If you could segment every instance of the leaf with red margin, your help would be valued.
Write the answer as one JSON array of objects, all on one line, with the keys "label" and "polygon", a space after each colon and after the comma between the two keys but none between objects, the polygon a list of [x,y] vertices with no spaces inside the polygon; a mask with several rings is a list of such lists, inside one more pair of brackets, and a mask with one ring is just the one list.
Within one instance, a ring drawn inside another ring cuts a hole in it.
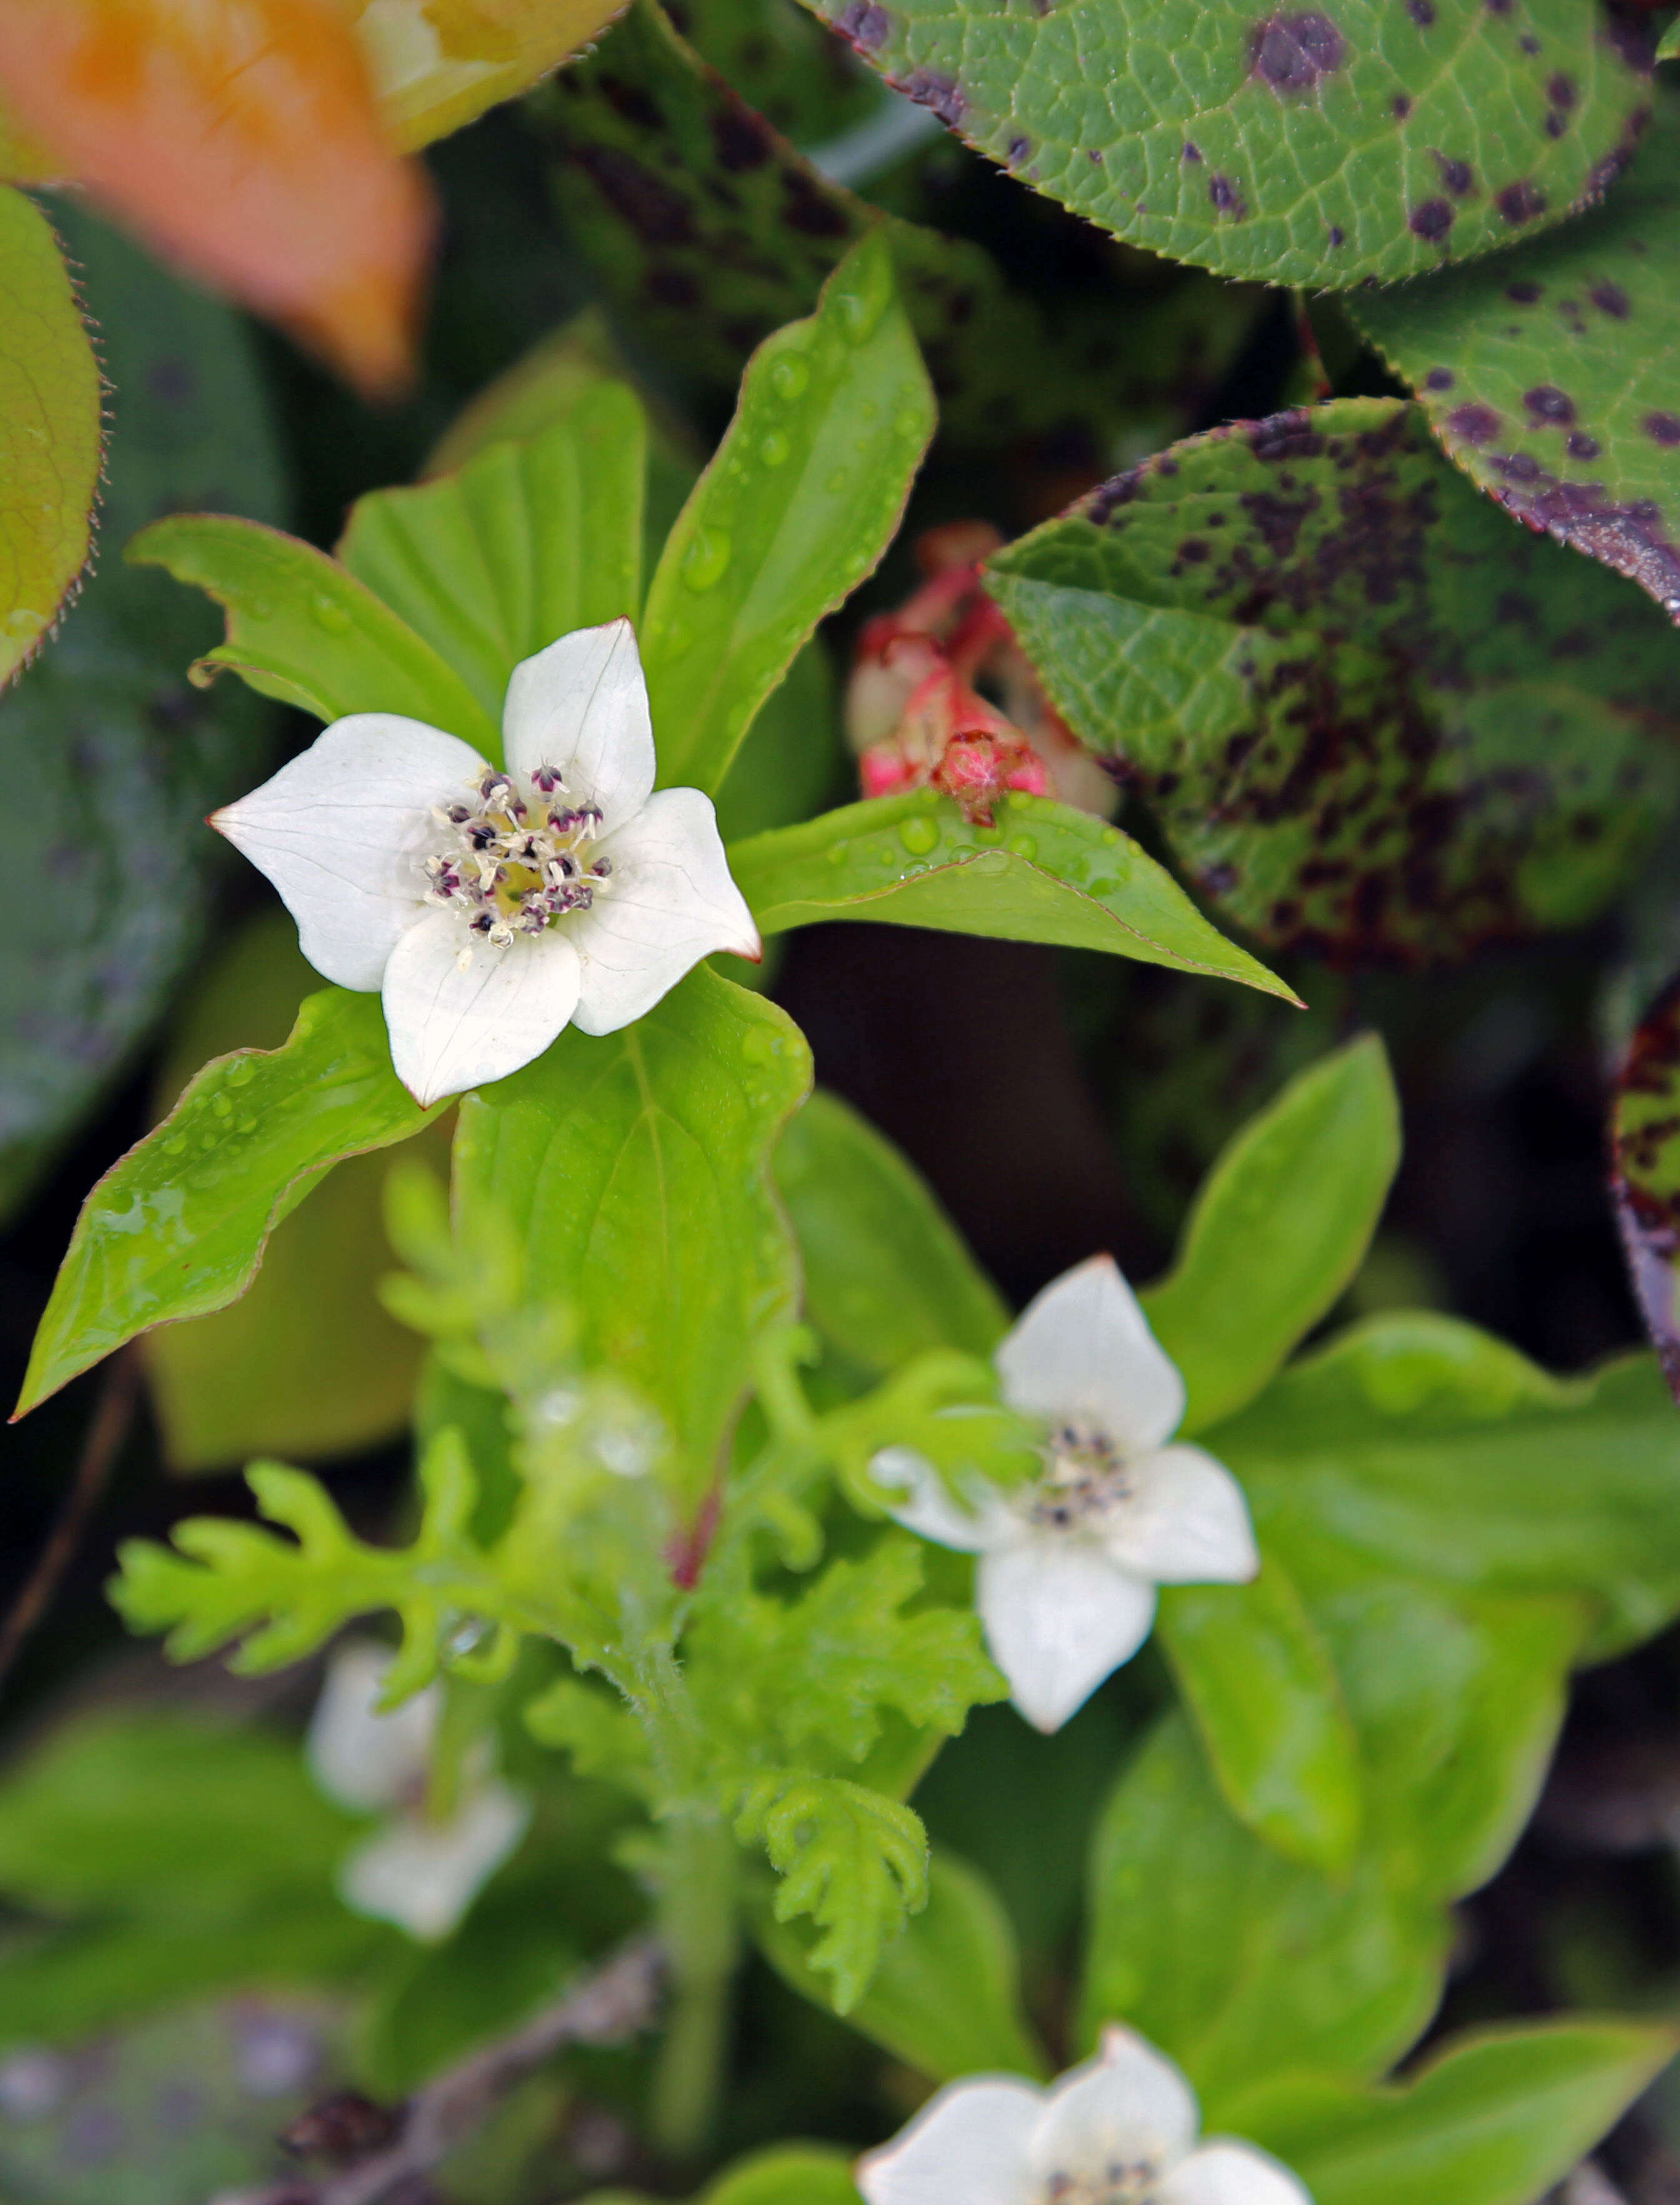
[{"label": "leaf with red margin", "polygon": [[1630,173],[1605,205],[1580,221],[1521,248],[1391,290],[1358,292],[1345,301],[1354,319],[1414,388],[1445,448],[1479,484],[1520,519],[1630,578],[1680,621],[1680,99],[1665,93]]},{"label": "leaf with red margin", "polygon": [[1635,1297],[1671,1389],[1680,1401],[1680,975],[1662,990],[1633,1035],[1618,1078],[1612,1116],[1612,1196]]},{"label": "leaf with red margin", "polygon": [[1225,916],[1273,945],[1302,947],[1347,962],[1457,955],[1476,941],[1581,923],[1615,894],[1675,801],[1679,709],[1671,627],[1655,607],[1617,579],[1511,523],[1441,456],[1419,408],[1393,400],[1349,399],[1196,437],[1128,472],[996,556],[987,580],[1069,725],[1149,801],[1177,857]]},{"label": "leaf with red margin", "polygon": [[57,173],[71,175],[166,257],[294,331],[370,392],[394,389],[406,379],[431,223],[423,175],[399,158],[385,137],[366,63],[353,29],[333,0],[240,0],[240,5],[206,8],[187,0],[7,0],[0,10],[0,89],[16,122],[52,155]]}]

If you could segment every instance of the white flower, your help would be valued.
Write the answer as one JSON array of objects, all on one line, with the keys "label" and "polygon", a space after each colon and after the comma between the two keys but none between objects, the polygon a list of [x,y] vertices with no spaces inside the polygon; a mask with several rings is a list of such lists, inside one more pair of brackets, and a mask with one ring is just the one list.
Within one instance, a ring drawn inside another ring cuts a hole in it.
[{"label": "white flower", "polygon": [[442,1711],[441,1693],[433,1685],[388,1714],[376,1706],[393,1657],[371,1642],[348,1641],[335,1652],[307,1735],[305,1755],[318,1787],[343,1808],[384,1815],[384,1826],[354,1847],[340,1864],[336,1881],[340,1896],[354,1911],[396,1923],[418,1939],[435,1941],[450,1934],[484,1885],[518,1845],[530,1823],[530,1802],[481,1767],[466,1783],[454,1812],[445,1821],[428,1815],[426,1799],[433,1743]]},{"label": "white flower", "polygon": [[893,2143],[864,2157],[855,2172],[866,2205],[1312,2205],[1308,2191],[1286,2168],[1249,2144],[1225,2140],[1196,2146],[1199,2113],[1192,2091],[1177,2068],[1130,2030],[1111,2026],[1097,2057],[1068,2073],[1047,2091],[1015,2077],[980,2076],[942,2089]]},{"label": "white flower", "polygon": [[1154,1337],[1137,1301],[1111,1258],[1102,1255],[1073,1269],[1036,1297],[995,1353],[1004,1399],[1014,1411],[1046,1424],[1042,1476],[1008,1492],[977,1477],[959,1506],[930,1463],[907,1448],[888,1448],[874,1459],[872,1472],[882,1485],[909,1489],[895,1518],[928,1539],[980,1555],[976,1597],[992,1655],[1009,1681],[1016,1708],[1042,1731],[1057,1730],[1149,1635],[1160,1584],[1249,1580],[1260,1566],[1245,1500],[1228,1470],[1196,1446],[1166,1444],[1183,1417],[1186,1397],[1181,1375]]},{"label": "white flower", "polygon": [[513,669],[503,710],[505,770],[491,768],[459,738],[399,715],[361,712],[332,722],[306,752],[211,822],[270,877],[297,923],[303,955],[328,979],[353,990],[381,991],[397,1074],[422,1104],[505,1076],[539,1055],[570,1021],[593,1036],[614,1031],[642,1016],[707,954],[723,949],[755,960],[762,952],[752,916],[729,873],[710,799],[692,788],[653,792],[656,750],[633,627],[623,619],[567,635]]}]

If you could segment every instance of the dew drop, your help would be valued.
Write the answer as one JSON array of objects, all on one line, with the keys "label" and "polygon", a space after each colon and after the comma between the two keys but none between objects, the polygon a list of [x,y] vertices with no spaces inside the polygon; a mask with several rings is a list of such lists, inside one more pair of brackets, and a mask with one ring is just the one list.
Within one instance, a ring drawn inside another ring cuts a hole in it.
[{"label": "dew drop", "polygon": [[914,855],[926,856],[935,851],[940,838],[940,829],[935,819],[924,814],[906,818],[898,827],[899,838],[906,850]]},{"label": "dew drop", "polygon": [[763,438],[759,446],[759,457],[765,467],[777,468],[783,465],[789,456],[790,447],[787,437],[780,431],[772,431]]},{"label": "dew drop", "polygon": [[163,1153],[170,1155],[179,1155],[188,1146],[187,1137],[183,1134],[177,1133],[165,1139],[161,1144]]},{"label": "dew drop", "polygon": [[1037,844],[1035,837],[1027,834],[1020,834],[1010,839],[1008,849],[1014,854],[1024,859],[1032,859],[1037,855]]},{"label": "dew drop", "polygon": [[784,400],[792,400],[800,395],[808,386],[810,371],[805,361],[795,356],[785,355],[773,363],[769,377],[773,389]]},{"label": "dew drop", "polygon": [[845,864],[850,857],[850,846],[843,842],[838,842],[831,846],[828,853],[828,862],[832,865],[838,867]]},{"label": "dew drop", "polygon": [[993,848],[978,852],[971,861],[971,870],[975,873],[990,877],[1006,871],[1009,865],[1008,855],[1004,850]]},{"label": "dew drop", "polygon": [[741,1055],[747,1062],[756,1065],[765,1065],[771,1061],[775,1053],[770,1037],[761,1029],[755,1027],[748,1031],[741,1042]]},{"label": "dew drop", "polygon": [[312,615],[318,625],[329,633],[341,634],[347,632],[353,625],[352,614],[343,604],[323,590],[313,594],[311,603]]},{"label": "dew drop", "polygon": [[680,571],[686,585],[698,594],[712,588],[721,579],[730,563],[733,547],[727,532],[703,527],[698,531],[682,558]]},{"label": "dew drop", "polygon": [[233,1105],[231,1100],[226,1094],[218,1094],[212,1098],[211,1105],[212,1114],[219,1120],[224,1120],[232,1115]]},{"label": "dew drop", "polygon": [[257,621],[264,621],[273,617],[275,609],[273,600],[259,596],[246,598],[239,609],[246,617]]},{"label": "dew drop", "polygon": [[896,433],[902,437],[919,437],[924,433],[926,425],[920,411],[911,407],[905,407],[895,418],[893,426]]},{"label": "dew drop", "polygon": [[237,1060],[229,1067],[224,1075],[225,1085],[236,1087],[247,1084],[255,1074],[256,1066],[253,1058],[245,1057]]}]

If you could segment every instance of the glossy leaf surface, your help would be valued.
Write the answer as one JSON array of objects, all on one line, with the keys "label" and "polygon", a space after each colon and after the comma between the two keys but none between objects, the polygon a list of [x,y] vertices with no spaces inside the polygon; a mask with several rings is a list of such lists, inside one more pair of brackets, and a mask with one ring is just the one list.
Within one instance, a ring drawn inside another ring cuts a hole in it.
[{"label": "glossy leaf surface", "polygon": [[642,407],[626,385],[603,381],[579,396],[562,419],[525,441],[500,440],[459,469],[415,486],[375,492],[358,501],[336,553],[340,563],[441,656],[469,686],[484,717],[497,727],[513,667],[570,631],[638,613],[646,432]]},{"label": "glossy leaf surface", "polygon": [[612,1366],[661,1412],[702,1486],[710,1478],[715,1449],[743,1395],[749,1347],[763,1326],[791,1313],[797,1289],[792,1246],[769,1189],[769,1156],[784,1121],[810,1085],[810,1055],[796,1027],[775,1007],[700,967],[636,1025],[600,1039],[568,1029],[539,1061],[462,1103],[456,1145],[456,1198],[464,1230],[478,1210],[511,1222],[546,1291],[575,1301],[585,1354]]},{"label": "glossy leaf surface", "polygon": [[329,721],[358,711],[381,710],[420,718],[499,758],[499,728],[454,669],[364,584],[329,556],[280,531],[222,515],[185,514],[157,521],[130,544],[125,556],[138,564],[162,566],[178,580],[199,586],[224,607],[229,639],[199,659],[193,676],[207,682],[217,668],[232,667],[254,690]]},{"label": "glossy leaf surface", "polygon": [[1622,581],[1515,527],[1442,459],[1418,410],[1389,400],[1352,399],[1209,433],[1121,477],[992,561],[988,581],[1069,724],[1151,802],[1178,858],[1228,916],[1267,942],[1345,956],[1415,959],[1461,953],[1481,939],[1578,923],[1613,893],[1675,800],[1673,645],[1668,621]]},{"label": "glossy leaf surface", "polygon": [[1485,8],[1482,0],[1436,0],[1407,9],[1370,0],[1262,11],[1232,0],[1128,0],[1091,18],[1083,9],[1002,13],[978,0],[903,0],[856,7],[823,0],[817,8],[887,78],[1024,182],[1135,244],[1232,276],[1333,287],[1410,275],[1482,252],[1560,218],[1613,175],[1648,106],[1648,56],[1604,38],[1592,13],[1568,0],[1526,0],[1521,8]]},{"label": "glossy leaf surface", "polygon": [[387,145],[361,47],[334,0],[255,0],[207,11],[184,0],[13,0],[0,18],[0,88],[21,122],[44,143],[59,175],[72,175],[163,254],[300,335],[368,390],[388,389],[405,379],[431,221],[424,182]]},{"label": "glossy leaf surface", "polygon": [[1238,1410],[1267,1384],[1302,1337],[1329,1311],[1359,1266],[1381,1213],[1399,1157],[1399,1105],[1381,1039],[1372,1035],[1322,1059],[1290,1082],[1267,1108],[1250,1120],[1220,1156],[1196,1196],[1173,1269],[1142,1297],[1152,1328],[1184,1376],[1189,1403],[1183,1429],[1194,1431]]},{"label": "glossy leaf surface", "polygon": [[1671,982],[1645,1015],[1634,1034],[1618,1073],[1612,1118],[1612,1194],[1633,1287],[1668,1383],[1680,1399],[1680,984]]},{"label": "glossy leaf surface", "polygon": [[895,530],[935,424],[933,394],[898,298],[887,244],[877,235],[861,241],[828,279],[815,314],[768,337],[749,364],[734,419],[672,531],[650,585],[641,643],[664,783],[717,790],[752,719],[825,613],[837,606],[875,567]]},{"label": "glossy leaf surface", "polygon": [[1348,303],[1360,325],[1415,389],[1434,429],[1454,460],[1511,514],[1632,579],[1677,619],[1680,613],[1680,102],[1666,94],[1630,170],[1600,207],[1531,245],[1391,291],[1361,293]]},{"label": "glossy leaf surface", "polygon": [[0,187],[0,290],[7,308],[0,332],[0,686],[33,651],[60,609],[88,555],[101,452],[100,375],[56,241],[43,214],[21,193]]},{"label": "glossy leaf surface", "polygon": [[407,1138],[428,1120],[396,1079],[377,998],[330,989],[309,997],[284,1048],[272,1052],[241,1051],[205,1066],[167,1118],[112,1168],[88,1197],[36,1337],[18,1408],[21,1414],[122,1343],[157,1324],[201,1315],[234,1301],[255,1275],[270,1229],[293,1209],[327,1168],[345,1156]]},{"label": "glossy leaf surface", "polygon": [[1205,920],[1170,874],[1129,837],[1088,813],[1048,799],[1016,795],[1000,801],[991,828],[971,826],[953,803],[925,791],[860,802],[732,847],[731,867],[764,935],[839,918],[1091,948],[1239,982],[1295,1001],[1284,984]]}]

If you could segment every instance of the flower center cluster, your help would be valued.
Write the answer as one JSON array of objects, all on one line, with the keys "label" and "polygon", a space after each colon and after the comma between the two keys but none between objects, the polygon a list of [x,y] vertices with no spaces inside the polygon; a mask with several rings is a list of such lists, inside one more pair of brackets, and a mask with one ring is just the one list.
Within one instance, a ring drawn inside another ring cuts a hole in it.
[{"label": "flower center cluster", "polygon": [[1054,2172],[1043,2190],[1042,2205],[1150,2205],[1161,2170],[1155,2162],[1141,2160],[1134,2161],[1112,2161],[1090,2171]]},{"label": "flower center cluster", "polygon": [[[1131,1488],[1122,1453],[1110,1435],[1093,1424],[1070,1422],[1054,1429],[1042,1450],[1045,1474],[1026,1491],[1026,1513],[1039,1526],[1072,1530],[1092,1524],[1130,1498]],[[1086,2205],[1086,2193],[1077,2189],[1065,2193],[1072,2205]],[[1089,2192],[1092,2200],[1108,2205],[1109,2192]],[[1116,2191],[1114,2198],[1130,2200],[1131,2193]]]},{"label": "flower center cluster", "polygon": [[544,765],[525,781],[528,800],[508,773],[489,768],[460,799],[432,807],[432,816],[444,833],[442,847],[419,861],[428,883],[425,901],[458,912],[470,932],[500,949],[522,936],[536,936],[567,912],[588,908],[607,885],[613,869],[609,858],[590,854],[603,824],[603,811],[592,803],[569,804],[560,773]]}]

